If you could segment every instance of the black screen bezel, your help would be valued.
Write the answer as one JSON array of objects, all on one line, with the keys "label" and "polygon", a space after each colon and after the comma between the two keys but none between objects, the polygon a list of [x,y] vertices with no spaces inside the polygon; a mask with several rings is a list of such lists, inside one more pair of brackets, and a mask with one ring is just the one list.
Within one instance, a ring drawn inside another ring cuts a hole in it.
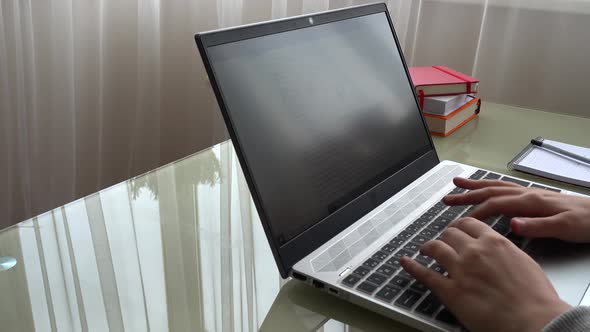
[{"label": "black screen bezel", "polygon": [[[347,8],[316,14],[305,15],[286,19],[202,33],[195,35],[196,42],[231,139],[248,185],[276,262],[282,277],[287,277],[293,265],[389,198],[439,163],[432,139],[428,133],[427,125],[420,109],[418,101],[401,48],[385,3],[374,4]],[[405,70],[416,104],[416,110],[420,115],[424,126],[425,134],[429,137],[430,149],[422,155],[366,192],[287,242],[282,244],[274,237],[271,229],[272,225],[265,212],[264,203],[261,198],[255,181],[251,174],[249,165],[230,114],[224,101],[223,93],[219,88],[215,74],[208,58],[207,48],[227,43],[289,31],[351,18],[374,14],[381,12],[385,13]]]}]

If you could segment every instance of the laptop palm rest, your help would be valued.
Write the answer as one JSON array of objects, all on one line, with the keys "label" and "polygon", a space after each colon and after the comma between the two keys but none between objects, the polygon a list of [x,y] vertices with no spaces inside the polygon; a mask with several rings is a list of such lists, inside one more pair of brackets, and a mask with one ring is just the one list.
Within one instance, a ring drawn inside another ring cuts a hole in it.
[{"label": "laptop palm rest", "polygon": [[579,304],[587,289],[590,282],[590,244],[577,244],[551,239],[535,239],[529,246],[526,251],[538,262],[554,286],[560,297],[570,305],[575,306]]}]

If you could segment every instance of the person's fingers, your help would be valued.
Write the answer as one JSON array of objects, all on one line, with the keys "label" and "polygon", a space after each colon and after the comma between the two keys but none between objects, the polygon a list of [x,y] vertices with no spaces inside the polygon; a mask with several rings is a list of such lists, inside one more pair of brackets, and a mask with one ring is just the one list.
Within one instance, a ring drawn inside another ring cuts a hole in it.
[{"label": "person's fingers", "polygon": [[519,188],[514,187],[510,186],[495,186],[493,187],[487,187],[473,190],[463,194],[452,194],[448,195],[443,198],[443,202],[448,205],[472,205],[479,204],[493,197],[499,196],[518,195],[523,193],[523,187]]},{"label": "person's fingers", "polygon": [[459,177],[453,178],[453,182],[456,186],[467,189],[472,190],[488,187],[495,186],[507,187],[524,188],[517,184],[510,182],[498,180],[475,180]]},{"label": "person's fingers", "polygon": [[545,217],[530,218],[524,217],[513,218],[511,222],[511,227],[512,231],[519,235],[527,237],[540,238],[548,237],[559,238],[568,231],[567,220],[568,222],[567,212]]},{"label": "person's fingers", "polygon": [[474,238],[479,238],[483,234],[489,230],[489,226],[477,219],[469,217],[464,217],[466,218],[461,218],[454,221],[447,227],[452,228],[457,228],[470,236]]},{"label": "person's fingers", "polygon": [[449,227],[441,234],[441,241],[446,243],[453,248],[457,252],[461,254],[470,242],[475,239],[456,227]]},{"label": "person's fingers", "polygon": [[423,284],[438,296],[445,304],[452,293],[451,291],[452,283],[449,279],[438,273],[428,268],[423,266],[417,262],[406,256],[405,256],[400,259],[400,264],[405,270],[416,278],[416,280]]},{"label": "person's fingers", "polygon": [[469,216],[481,220],[491,216],[503,215],[512,216],[535,217],[542,217],[558,213],[553,203],[551,196],[546,196],[542,193],[538,191],[530,191],[521,195],[501,196],[491,198],[480,204]]},{"label": "person's fingers", "polygon": [[446,243],[442,241],[438,240],[431,240],[423,245],[420,250],[423,255],[429,256],[445,267],[449,271],[453,269],[455,265],[458,260],[458,253],[450,246]]}]

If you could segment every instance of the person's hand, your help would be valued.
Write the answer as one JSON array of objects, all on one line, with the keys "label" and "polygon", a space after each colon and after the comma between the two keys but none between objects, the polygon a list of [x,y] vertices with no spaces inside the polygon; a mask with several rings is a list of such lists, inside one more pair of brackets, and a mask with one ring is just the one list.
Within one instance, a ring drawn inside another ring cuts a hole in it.
[{"label": "person's hand", "polygon": [[401,266],[432,291],[440,300],[461,322],[468,330],[476,332],[495,331],[538,332],[555,317],[570,309],[569,305],[560,300],[556,292],[537,263],[525,253],[485,224],[473,218],[462,218],[452,223],[442,235],[441,239],[428,242],[421,249],[422,254],[432,257],[448,270],[448,278],[406,257],[401,258]]},{"label": "person's hand", "polygon": [[488,217],[501,214],[515,218],[511,219],[511,228],[514,233],[526,237],[548,237],[575,242],[590,242],[590,198],[562,194],[546,190],[533,188],[526,188],[509,182],[496,180],[471,180],[463,178],[455,178],[454,183],[459,187],[471,190],[465,194],[447,195],[442,201],[449,205],[479,205],[469,216],[482,220]]}]

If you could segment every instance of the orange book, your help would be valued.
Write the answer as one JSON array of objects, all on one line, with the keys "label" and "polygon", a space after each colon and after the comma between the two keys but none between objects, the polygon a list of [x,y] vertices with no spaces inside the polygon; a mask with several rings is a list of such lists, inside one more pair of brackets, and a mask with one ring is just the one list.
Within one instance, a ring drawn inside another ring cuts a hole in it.
[{"label": "orange book", "polygon": [[424,112],[424,116],[430,131],[433,135],[446,137],[477,116],[480,112],[481,102],[480,98],[475,98],[465,104],[448,115],[441,115]]}]

